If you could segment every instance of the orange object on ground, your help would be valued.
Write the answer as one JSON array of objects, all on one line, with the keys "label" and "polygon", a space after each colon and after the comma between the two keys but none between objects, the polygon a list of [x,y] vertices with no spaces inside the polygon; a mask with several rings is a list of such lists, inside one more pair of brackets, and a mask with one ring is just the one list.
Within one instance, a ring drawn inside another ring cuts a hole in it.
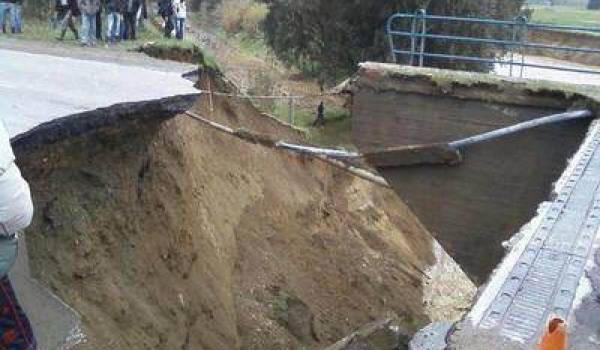
[{"label": "orange object on ground", "polygon": [[549,322],[546,330],[545,331],[540,344],[538,350],[567,350],[567,327],[565,321],[557,317],[553,317]]}]

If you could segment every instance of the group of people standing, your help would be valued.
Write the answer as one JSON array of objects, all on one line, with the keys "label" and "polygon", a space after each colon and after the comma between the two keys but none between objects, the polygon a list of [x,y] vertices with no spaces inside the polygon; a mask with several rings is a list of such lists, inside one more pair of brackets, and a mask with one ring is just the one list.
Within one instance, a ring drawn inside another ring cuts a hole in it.
[{"label": "group of people standing", "polygon": [[0,24],[2,28],[2,33],[6,34],[8,32],[7,23],[10,19],[10,32],[14,34],[21,33],[22,29],[22,19],[21,15],[22,9],[22,4],[23,0],[0,0]]},{"label": "group of people standing", "polygon": [[[106,13],[106,26],[105,41],[110,44],[123,40],[135,40],[137,36],[137,30],[141,18],[148,19],[146,0],[56,0],[56,12],[61,31],[58,40],[63,40],[69,28],[76,39],[80,40],[83,45],[95,45],[97,41],[103,40],[102,34],[102,14]],[[183,40],[185,20],[187,14],[185,0],[159,0],[159,13],[165,21],[165,37],[171,37],[173,29],[176,28],[176,37]],[[78,33],[74,18],[81,17],[80,33]]]},{"label": "group of people standing", "polygon": [[167,38],[171,37],[174,31],[177,39],[183,39],[185,26],[185,22],[187,15],[187,9],[185,0],[158,0],[158,13],[163,18],[164,24],[164,34]]},{"label": "group of people standing", "polygon": [[[68,27],[72,31],[75,38],[81,40],[82,45],[95,45],[97,41],[103,40],[102,33],[102,13],[106,12],[106,32],[105,39],[107,43],[113,43],[122,40],[135,40],[139,21],[141,17],[147,19],[147,10],[145,0],[56,0],[56,9],[57,19],[60,24],[61,33],[58,39],[63,41]],[[81,33],[79,35],[73,19],[77,17],[81,17]]]}]

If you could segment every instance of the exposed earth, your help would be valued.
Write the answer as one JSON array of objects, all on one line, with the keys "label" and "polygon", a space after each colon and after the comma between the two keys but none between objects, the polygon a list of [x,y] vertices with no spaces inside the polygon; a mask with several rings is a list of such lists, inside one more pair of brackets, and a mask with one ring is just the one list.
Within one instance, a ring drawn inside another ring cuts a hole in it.
[{"label": "exposed earth", "polygon": [[[319,349],[331,344],[365,324],[393,312],[409,334],[433,320],[459,318],[469,306],[475,290],[467,278],[393,192],[350,175],[318,161],[254,145],[213,131],[182,115],[172,118],[146,118],[123,118],[93,129],[79,128],[86,118],[62,120],[53,132],[67,136],[72,129],[83,129],[82,133],[57,139],[39,138],[16,147],[18,163],[31,185],[37,210],[34,222],[27,234],[32,273],[81,315],[87,342],[76,347],[82,349]],[[305,140],[301,133],[265,116],[245,102],[214,99],[212,111],[207,97],[199,99],[192,110],[231,127],[243,127],[298,142]],[[215,80],[213,86],[225,83]]]}]

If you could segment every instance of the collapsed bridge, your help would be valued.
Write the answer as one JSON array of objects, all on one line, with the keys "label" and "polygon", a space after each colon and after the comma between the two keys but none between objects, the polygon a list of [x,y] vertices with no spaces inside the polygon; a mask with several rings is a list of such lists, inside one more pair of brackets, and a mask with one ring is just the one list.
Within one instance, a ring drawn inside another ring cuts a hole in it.
[{"label": "collapsed bridge", "polygon": [[[599,291],[595,277],[600,209],[598,200],[600,155],[596,152],[600,139],[598,124],[585,118],[540,126],[469,146],[460,164],[418,164],[398,166],[372,162],[400,196],[474,281],[480,284],[488,281],[473,310],[451,339],[456,349],[479,349],[487,344],[516,341],[516,348],[533,348],[549,317],[554,315],[567,319],[573,336],[572,349],[590,349],[598,347],[591,327],[599,321],[588,312],[599,307],[594,297]],[[592,90],[546,82],[531,82],[470,73],[366,63],[351,83],[354,141],[364,154],[384,149],[427,144],[442,144],[572,109],[596,111],[597,100]],[[510,240],[510,249],[505,257],[505,242]],[[484,332],[488,338],[482,343],[478,343]]]}]

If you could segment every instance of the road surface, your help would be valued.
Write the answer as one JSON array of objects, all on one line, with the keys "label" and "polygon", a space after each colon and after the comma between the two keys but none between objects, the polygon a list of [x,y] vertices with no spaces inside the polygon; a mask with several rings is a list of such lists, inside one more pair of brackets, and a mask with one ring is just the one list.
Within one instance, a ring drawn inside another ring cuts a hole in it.
[{"label": "road surface", "polygon": [[[181,77],[183,73],[193,70],[195,66],[173,63],[169,66],[162,61],[155,62],[140,58],[138,66],[135,59],[125,61],[121,58],[102,55],[95,57],[87,54],[84,59],[57,56],[4,49],[0,49],[0,61],[2,65],[0,72],[0,116],[5,122],[11,136],[24,132],[41,123],[60,117],[122,102],[129,102],[154,99],[176,95],[194,93],[193,83]],[[135,54],[121,53],[120,56],[126,56]],[[113,58],[116,63],[108,62]]]}]

